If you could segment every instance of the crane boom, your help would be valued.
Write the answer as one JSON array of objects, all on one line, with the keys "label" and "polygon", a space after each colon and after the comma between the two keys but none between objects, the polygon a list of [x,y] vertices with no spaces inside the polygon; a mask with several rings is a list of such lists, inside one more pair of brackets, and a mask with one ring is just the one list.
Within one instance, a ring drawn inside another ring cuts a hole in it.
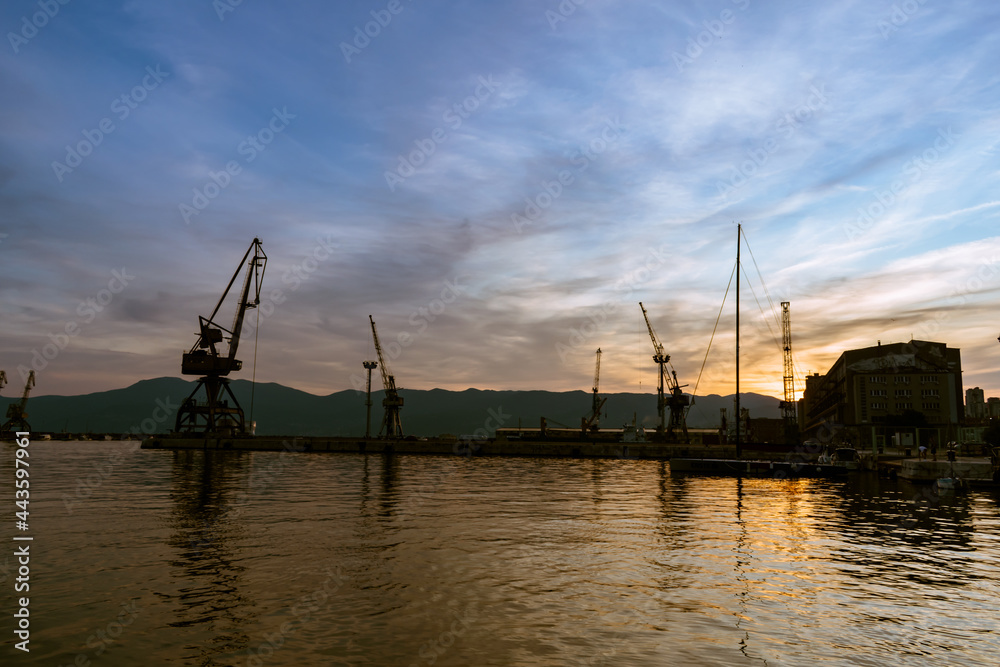
[{"label": "crane boom", "polygon": [[[27,421],[27,413],[26,408],[30,391],[35,385],[35,370],[30,370],[28,374],[23,392],[20,401],[8,405],[8,409],[6,414],[7,419],[0,429],[4,434],[13,433],[19,431],[30,431],[30,426]],[[3,377],[6,382],[5,373]]]},{"label": "crane boom", "polygon": [[600,365],[601,356],[602,352],[600,348],[598,348],[596,354],[596,363],[594,380],[593,391],[595,395],[598,394],[599,387]]},{"label": "crane boom", "polygon": [[[230,387],[227,375],[242,368],[242,361],[236,358],[246,310],[259,306],[262,280],[267,260],[260,238],[254,238],[238,265],[217,304],[208,318],[199,315],[199,330],[195,344],[182,355],[182,375],[202,375],[192,392],[178,410],[175,425],[176,432],[207,434],[232,434],[243,435],[247,433],[244,413]],[[245,274],[231,328],[227,328],[217,323],[216,319],[237,279],[244,270]],[[194,397],[203,387],[205,391],[205,400],[199,403]],[[228,349],[222,350],[223,340],[228,340]],[[255,287],[251,298],[251,284]]]},{"label": "crane boom", "polygon": [[[658,364],[658,387],[657,402],[658,420],[657,433],[659,437],[670,441],[674,439],[675,429],[680,429],[683,433],[684,442],[688,442],[689,438],[686,425],[685,412],[691,400],[682,391],[676,376],[676,370],[666,371],[671,357],[664,353],[664,348],[652,326],[646,310],[641,302],[639,303],[654,349],[653,361]],[[668,406],[670,410],[670,424],[666,426],[665,411]],[[664,389],[669,390],[669,399]]]},{"label": "crane boom", "polygon": [[380,435],[384,431],[387,438],[399,438],[403,437],[401,425],[400,410],[403,404],[403,399],[398,394],[394,377],[389,368],[382,351],[373,317],[369,315],[374,343],[378,359],[378,364],[381,370],[385,395],[383,401],[385,412]]},{"label": "crane boom", "polygon": [[582,429],[585,434],[588,431],[599,431],[599,425],[600,413],[607,398],[601,398],[599,394],[600,363],[602,351],[598,348],[596,354],[596,361],[593,388],[593,398],[590,416],[582,418]]}]

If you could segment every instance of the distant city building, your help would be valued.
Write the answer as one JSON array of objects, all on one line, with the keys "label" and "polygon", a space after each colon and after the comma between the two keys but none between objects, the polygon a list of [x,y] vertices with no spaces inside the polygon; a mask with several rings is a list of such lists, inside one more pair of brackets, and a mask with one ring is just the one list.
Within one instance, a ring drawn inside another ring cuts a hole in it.
[{"label": "distant city building", "polygon": [[986,416],[990,418],[995,418],[1000,417],[1000,398],[995,397],[991,397],[987,400],[986,407]]},{"label": "distant city building", "polygon": [[837,444],[848,442],[860,448],[880,447],[890,443],[895,433],[911,433],[916,443],[940,445],[957,437],[959,425],[963,418],[962,384],[960,350],[939,342],[912,340],[907,343],[896,343],[845,351],[825,375],[815,374],[808,376],[800,409],[803,436]]},{"label": "distant city building", "polygon": [[986,407],[984,395],[984,391],[978,387],[966,389],[965,416],[967,420],[983,420],[986,416]]}]

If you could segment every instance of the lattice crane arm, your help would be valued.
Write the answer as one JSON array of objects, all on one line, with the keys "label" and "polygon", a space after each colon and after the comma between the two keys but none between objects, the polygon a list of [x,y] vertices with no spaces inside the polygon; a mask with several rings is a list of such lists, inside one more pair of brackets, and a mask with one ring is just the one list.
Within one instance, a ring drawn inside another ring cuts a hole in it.
[{"label": "lattice crane arm", "polygon": [[600,364],[602,351],[598,347],[596,354],[596,363],[594,379],[593,387],[593,391],[596,395],[599,390]]},{"label": "lattice crane arm", "polygon": [[[654,360],[658,362],[661,361],[656,357],[660,357],[664,356],[663,350],[664,348],[662,344],[659,340],[651,324],[646,310],[641,302],[638,302],[642,311],[649,334],[654,347]],[[666,360],[670,360],[668,356]]]},{"label": "lattice crane arm", "polygon": [[395,389],[395,385],[394,378],[384,357],[382,348],[380,344],[375,323],[373,317],[369,314],[374,343],[378,359],[378,365],[381,371],[383,382],[383,386],[385,390]]},{"label": "lattice crane arm", "polygon": [[[199,316],[199,328],[198,337],[193,347],[182,358],[182,374],[226,375],[232,371],[240,371],[241,363],[235,359],[246,309],[258,306],[262,279],[266,264],[267,258],[259,238],[255,238],[241,260],[212,313],[208,318]],[[220,309],[245,266],[246,272],[231,330],[227,329],[215,321]],[[223,340],[224,331],[228,336],[229,344],[227,353],[223,356],[217,347]],[[250,299],[251,281],[255,284],[253,299]]]}]

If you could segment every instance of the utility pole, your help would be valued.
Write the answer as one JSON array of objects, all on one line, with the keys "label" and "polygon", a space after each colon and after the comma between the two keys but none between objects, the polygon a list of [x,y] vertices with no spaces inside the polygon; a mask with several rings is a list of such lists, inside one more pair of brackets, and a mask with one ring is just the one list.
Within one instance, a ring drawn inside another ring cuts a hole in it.
[{"label": "utility pole", "polygon": [[364,368],[367,369],[367,390],[366,399],[367,413],[365,439],[370,439],[371,413],[372,402],[371,397],[371,384],[372,372],[377,366],[377,362],[373,361],[364,361],[363,364]]}]

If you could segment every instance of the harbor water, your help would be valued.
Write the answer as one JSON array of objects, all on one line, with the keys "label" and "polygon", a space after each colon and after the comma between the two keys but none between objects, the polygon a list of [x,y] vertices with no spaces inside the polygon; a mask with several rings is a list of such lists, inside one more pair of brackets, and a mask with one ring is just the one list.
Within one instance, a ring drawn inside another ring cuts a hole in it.
[{"label": "harbor water", "polygon": [[[117,442],[31,442],[30,579],[30,654],[15,650],[12,618],[17,567],[12,540],[0,559],[4,621],[3,665],[401,665],[872,665],[998,665],[1000,652],[1000,493],[985,488],[958,495],[937,495],[932,488],[858,474],[843,480],[774,480],[672,475],[666,461],[618,459],[603,460],[271,452],[150,451]],[[13,515],[14,445],[3,443],[0,483]]]}]

